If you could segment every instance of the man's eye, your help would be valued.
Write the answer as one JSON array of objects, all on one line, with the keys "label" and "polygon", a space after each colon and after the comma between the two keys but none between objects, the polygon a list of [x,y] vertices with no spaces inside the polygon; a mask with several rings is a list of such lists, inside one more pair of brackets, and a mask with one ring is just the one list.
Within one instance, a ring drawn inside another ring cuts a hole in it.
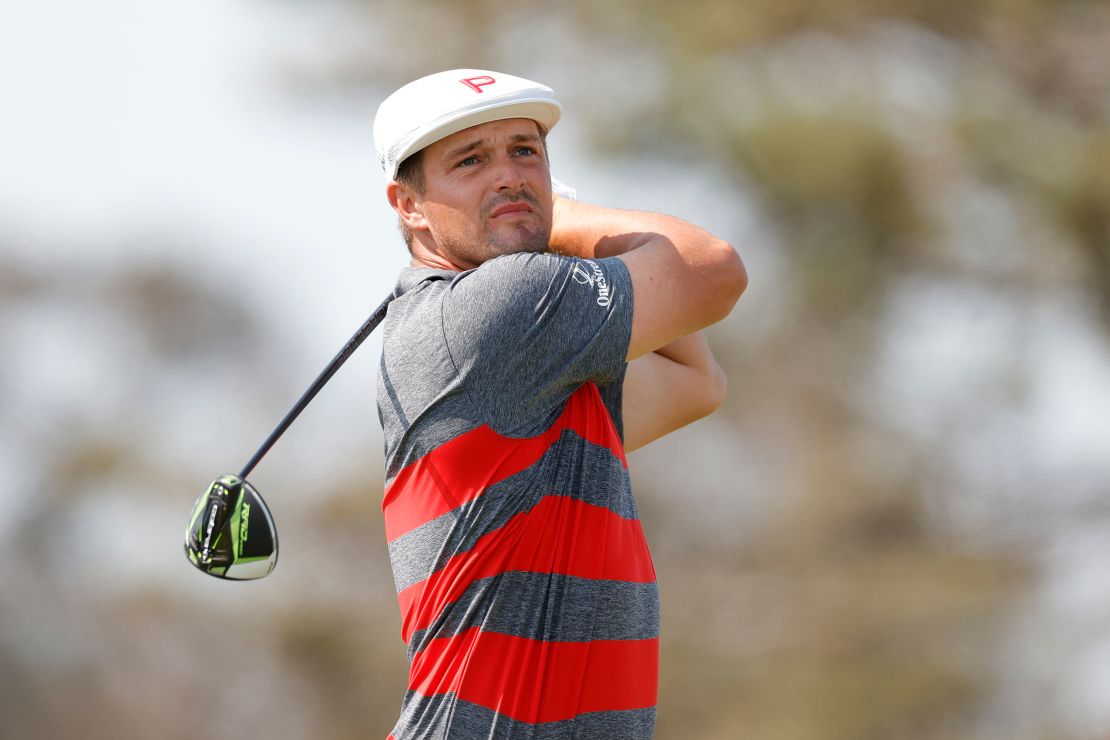
[{"label": "man's eye", "polygon": [[477,156],[471,155],[460,161],[457,166],[463,167],[464,166],[470,166],[474,164],[477,164],[479,160]]},{"label": "man's eye", "polygon": [[536,150],[532,147],[526,146],[521,146],[516,149],[516,155],[529,156],[535,154]]}]

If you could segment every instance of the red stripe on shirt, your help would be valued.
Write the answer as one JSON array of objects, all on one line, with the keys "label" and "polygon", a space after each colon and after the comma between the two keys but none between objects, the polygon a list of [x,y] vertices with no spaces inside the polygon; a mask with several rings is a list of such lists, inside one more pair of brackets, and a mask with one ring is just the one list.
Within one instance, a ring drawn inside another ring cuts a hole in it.
[{"label": "red stripe on shirt", "polygon": [[587,712],[639,709],[656,705],[658,677],[658,639],[575,642],[548,642],[471,629],[457,635],[432,640],[424,651],[415,656],[411,667],[409,688],[425,696],[454,692],[457,698],[483,706],[518,721],[532,723],[565,720]]},{"label": "red stripe on shirt", "polygon": [[407,644],[415,631],[427,628],[446,605],[458,599],[472,582],[508,571],[554,573],[587,578],[646,583],[654,581],[656,576],[640,521],[621,518],[610,510],[563,496],[546,496],[528,512],[514,516],[502,527],[479,538],[474,547],[449,559],[443,567],[424,580],[401,591],[398,596],[402,619],[402,637]]},{"label": "red stripe on shirt", "polygon": [[383,505],[387,541],[391,542],[409,531],[478,497],[486,488],[531,466],[558,440],[563,430],[570,429],[591,443],[608,448],[627,466],[622,443],[595,384],[587,382],[570,396],[561,415],[547,431],[534,437],[522,439],[503,437],[484,424],[447,442],[400,471],[386,490]]}]

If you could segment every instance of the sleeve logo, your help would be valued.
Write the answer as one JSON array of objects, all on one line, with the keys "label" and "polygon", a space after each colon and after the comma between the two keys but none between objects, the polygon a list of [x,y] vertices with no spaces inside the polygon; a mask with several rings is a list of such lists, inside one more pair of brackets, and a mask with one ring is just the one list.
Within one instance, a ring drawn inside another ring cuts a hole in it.
[{"label": "sleeve logo", "polygon": [[592,289],[596,289],[597,294],[596,304],[603,307],[609,306],[611,302],[611,289],[604,273],[599,266],[591,260],[575,261],[572,277],[576,283],[588,286]]}]

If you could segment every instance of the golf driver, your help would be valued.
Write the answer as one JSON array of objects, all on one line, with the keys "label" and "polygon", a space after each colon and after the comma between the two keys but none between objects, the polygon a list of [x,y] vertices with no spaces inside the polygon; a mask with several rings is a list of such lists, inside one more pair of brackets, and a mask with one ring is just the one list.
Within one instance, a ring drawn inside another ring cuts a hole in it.
[{"label": "golf driver", "polygon": [[226,475],[216,479],[196,500],[185,535],[184,549],[189,562],[203,572],[216,577],[234,580],[251,580],[267,576],[276,565],[278,554],[278,538],[272,514],[259,493],[246,479],[255,467],[326,383],[382,321],[395,294],[391,294],[383,301],[319,375],[237,475]]}]

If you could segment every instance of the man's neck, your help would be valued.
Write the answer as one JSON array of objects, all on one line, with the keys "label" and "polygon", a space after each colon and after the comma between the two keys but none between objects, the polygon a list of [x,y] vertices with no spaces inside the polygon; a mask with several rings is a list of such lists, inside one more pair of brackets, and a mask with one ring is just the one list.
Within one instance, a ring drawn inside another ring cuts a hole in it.
[{"label": "man's neck", "polygon": [[413,244],[411,262],[412,267],[422,267],[460,272],[471,268],[456,263],[437,251],[430,249],[418,241]]}]

